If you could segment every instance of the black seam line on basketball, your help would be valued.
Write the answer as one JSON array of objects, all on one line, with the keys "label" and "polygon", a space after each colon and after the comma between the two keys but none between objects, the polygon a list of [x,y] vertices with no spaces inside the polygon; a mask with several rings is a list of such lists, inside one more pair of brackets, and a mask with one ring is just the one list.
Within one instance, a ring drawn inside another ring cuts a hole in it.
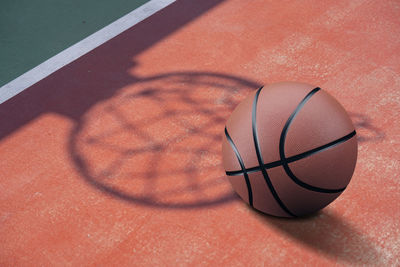
[{"label": "black seam line on basketball", "polygon": [[243,176],[244,176],[248,191],[249,204],[252,208],[253,206],[253,199],[251,186],[250,182],[244,163],[238,150],[228,132],[226,126],[225,128],[225,135],[236,156],[239,163],[241,167]]},{"label": "black seam line on basketball", "polygon": [[273,196],[281,208],[288,214],[294,217],[298,217],[290,211],[284,204],[282,200],[279,197],[273,186],[271,181],[266,170],[263,166],[264,166],[264,163],[262,158],[261,151],[258,140],[257,125],[256,119],[257,105],[259,95],[263,87],[260,87],[257,91],[253,102],[252,111],[252,125],[253,137],[257,158],[259,163],[259,167],[268,186]]},{"label": "black seam line on basketball", "polygon": [[[299,154],[286,158],[287,162],[290,163],[305,158],[323,151],[334,147],[350,139],[357,134],[355,130],[354,131],[345,136],[342,137],[327,144],[321,146]],[[283,165],[282,164],[282,160],[277,160],[279,161],[275,161],[268,163],[264,164],[264,168],[269,169]],[[235,176],[244,174],[242,170],[238,170],[236,171],[226,171],[226,175],[231,176]],[[244,170],[248,173],[252,173],[255,172],[260,171],[259,165],[255,167],[252,167]]]},{"label": "black seam line on basketball", "polygon": [[302,187],[311,191],[323,193],[336,193],[341,192],[346,188],[334,189],[330,189],[313,186],[302,181],[294,175],[289,166],[285,154],[285,141],[287,134],[289,128],[292,122],[301,109],[312,96],[321,89],[318,87],[312,90],[306,95],[293,112],[288,119],[282,130],[280,138],[279,147],[279,152],[283,168],[288,176],[297,184]]}]

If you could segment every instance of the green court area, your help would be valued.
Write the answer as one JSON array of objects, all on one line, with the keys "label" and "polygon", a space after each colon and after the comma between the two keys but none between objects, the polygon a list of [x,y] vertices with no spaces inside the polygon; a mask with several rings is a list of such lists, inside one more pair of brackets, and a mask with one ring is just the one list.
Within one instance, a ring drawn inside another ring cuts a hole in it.
[{"label": "green court area", "polygon": [[135,9],[149,0],[115,0],[111,1],[107,0],[39,0],[35,1],[29,0],[2,0],[0,6],[0,87],[51,57]]}]

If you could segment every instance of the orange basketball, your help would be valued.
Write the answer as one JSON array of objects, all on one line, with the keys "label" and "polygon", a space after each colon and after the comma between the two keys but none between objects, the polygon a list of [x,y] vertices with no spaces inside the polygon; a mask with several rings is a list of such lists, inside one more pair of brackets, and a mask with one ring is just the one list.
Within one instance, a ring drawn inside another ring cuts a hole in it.
[{"label": "orange basketball", "polygon": [[224,168],[231,184],[239,196],[252,207],[265,213],[282,217],[294,217],[306,215],[317,211],[325,207],[340,195],[346,188],[353,174],[357,158],[357,142],[355,129],[345,109],[330,95],[320,88],[309,84],[290,82],[284,82],[262,87],[252,93],[236,107],[226,124],[222,147]]}]

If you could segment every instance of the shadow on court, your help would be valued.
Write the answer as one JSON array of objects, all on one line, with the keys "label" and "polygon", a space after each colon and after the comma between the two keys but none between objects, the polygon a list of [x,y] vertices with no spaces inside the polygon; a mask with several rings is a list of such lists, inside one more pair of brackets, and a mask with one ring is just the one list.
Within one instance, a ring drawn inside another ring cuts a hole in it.
[{"label": "shadow on court", "polygon": [[[43,114],[54,113],[64,116],[74,122],[68,148],[72,160],[84,180],[97,189],[119,199],[137,204],[166,208],[193,208],[222,204],[236,199],[221,167],[221,136],[226,120],[235,106],[251,91],[261,85],[244,78],[216,72],[195,72],[183,71],[144,77],[139,77],[129,73],[135,66],[134,57],[224,1],[207,0],[203,1],[178,1],[46,78],[15,97],[2,104],[0,108],[1,125],[0,138],[4,138],[26,124]],[[356,119],[356,127],[382,135],[378,129],[374,128],[367,117],[359,114],[352,114]],[[359,141],[370,141],[367,136]]]},{"label": "shadow on court", "polygon": [[341,262],[346,262],[351,264],[382,265],[379,252],[376,250],[368,236],[367,236],[347,222],[339,215],[330,210],[325,209],[309,216],[295,219],[281,218],[266,215],[260,212],[253,210],[255,215],[269,227],[276,228],[290,238],[301,244],[311,248],[316,251]]},{"label": "shadow on court", "polygon": [[253,82],[224,74],[193,72],[175,72],[141,79],[120,91],[116,95],[97,105],[85,114],[71,133],[69,148],[72,159],[85,180],[94,187],[114,197],[133,203],[165,208],[194,208],[217,205],[236,199],[221,167],[221,140],[225,122],[234,108],[248,93],[259,85]]}]

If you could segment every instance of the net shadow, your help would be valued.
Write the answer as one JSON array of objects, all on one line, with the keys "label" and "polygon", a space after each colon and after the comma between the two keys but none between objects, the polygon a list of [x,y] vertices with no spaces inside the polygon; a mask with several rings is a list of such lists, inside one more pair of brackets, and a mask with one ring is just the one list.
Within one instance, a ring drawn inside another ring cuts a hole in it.
[{"label": "net shadow", "polygon": [[239,102],[251,91],[258,87],[257,83],[237,77],[224,74],[201,72],[174,72],[141,79],[122,89],[118,93],[87,111],[72,132],[69,146],[71,157],[85,181],[107,194],[125,201],[149,206],[167,208],[197,208],[222,204],[237,199],[225,177],[225,173],[221,165],[221,139],[226,120]]}]

